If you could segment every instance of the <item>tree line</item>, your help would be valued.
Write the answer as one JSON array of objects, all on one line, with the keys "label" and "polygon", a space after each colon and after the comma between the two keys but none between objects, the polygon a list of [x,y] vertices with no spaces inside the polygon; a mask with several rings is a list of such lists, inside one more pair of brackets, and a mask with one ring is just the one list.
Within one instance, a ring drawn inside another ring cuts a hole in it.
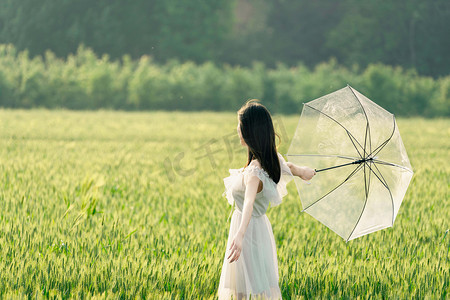
[{"label": "tree line", "polygon": [[51,0],[0,0],[0,43],[13,44],[20,50],[28,49],[30,56],[43,55],[49,49],[57,56],[65,58],[82,44],[92,49],[98,55],[108,54],[112,58],[120,59],[125,54],[136,60],[143,55],[151,55],[155,62],[163,64],[172,59],[177,59],[182,62],[191,61],[198,64],[210,61],[216,64],[226,64],[250,67],[256,60],[274,69],[279,62],[293,67],[300,63],[310,68],[333,57],[345,67],[365,69],[369,64],[380,63],[409,69],[414,68],[419,74],[436,77],[449,75],[450,58],[449,54],[450,2],[446,0],[423,1],[419,0],[369,0],[365,1],[349,0],[338,1],[332,0],[215,0],[211,1],[197,0],[96,0],[59,1]]},{"label": "tree line", "polygon": [[450,76],[435,79],[425,76],[421,76],[413,69],[406,69],[380,64],[371,64],[363,70],[345,68],[332,59],[311,69],[301,63],[290,67],[280,62],[275,68],[269,68],[259,61],[248,67],[215,64],[211,61],[199,64],[190,61],[182,62],[171,60],[164,64],[156,63],[151,56],[143,56],[138,60],[134,60],[128,55],[123,56],[120,60],[112,59],[107,55],[99,57],[90,49],[79,47],[75,55],[70,55],[65,59],[59,58],[49,50],[42,56],[30,57],[28,51],[19,51],[12,45],[0,45],[0,107],[9,108],[58,108],[77,109],[164,110],[186,110],[235,111],[249,98],[259,98],[272,113],[299,114],[304,103],[344,87],[349,84],[381,106],[397,115],[403,116],[450,117]]}]

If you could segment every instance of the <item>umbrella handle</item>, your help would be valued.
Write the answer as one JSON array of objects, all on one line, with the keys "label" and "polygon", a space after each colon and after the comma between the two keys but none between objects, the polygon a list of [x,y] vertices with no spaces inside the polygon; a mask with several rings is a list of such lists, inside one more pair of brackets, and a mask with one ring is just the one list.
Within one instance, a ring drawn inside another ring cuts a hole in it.
[{"label": "umbrella handle", "polygon": [[328,170],[337,168],[353,164],[355,163],[347,163],[347,164],[335,166],[327,168],[321,169],[315,169],[316,173],[317,173]]},{"label": "umbrella handle", "polygon": [[327,168],[319,169],[315,169],[316,173],[328,170],[337,168],[350,165],[359,163],[358,160],[357,162],[353,162],[345,164],[335,166]]},{"label": "umbrella handle", "polygon": [[323,171],[324,171],[337,168],[354,164],[359,164],[363,163],[367,161],[373,161],[371,160],[378,158],[376,157],[371,157],[369,158],[364,158],[360,160],[354,161],[353,162],[339,165],[327,168],[319,169],[315,169],[316,173]]}]

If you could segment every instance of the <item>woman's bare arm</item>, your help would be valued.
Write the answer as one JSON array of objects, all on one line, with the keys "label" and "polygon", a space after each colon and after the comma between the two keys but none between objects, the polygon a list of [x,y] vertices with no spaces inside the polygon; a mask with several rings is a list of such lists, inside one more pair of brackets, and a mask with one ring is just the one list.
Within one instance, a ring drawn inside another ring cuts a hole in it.
[{"label": "woman's bare arm", "polygon": [[230,253],[227,259],[230,259],[230,263],[234,262],[239,258],[242,248],[242,242],[247,228],[250,221],[257,192],[258,186],[261,181],[257,176],[252,176],[249,180],[246,187],[245,192],[244,206],[243,206],[241,222],[238,231],[234,237],[230,249]]},{"label": "woman's bare arm", "polygon": [[297,176],[304,180],[308,181],[308,180],[312,179],[313,176],[316,175],[316,171],[315,170],[305,166],[298,166],[290,162],[286,162],[286,163],[290,169],[292,174],[295,176]]},{"label": "woman's bare arm", "polygon": [[240,223],[239,232],[243,235],[244,235],[252,214],[253,209],[253,205],[255,201],[257,191],[260,181],[259,177],[253,176],[249,179],[249,180],[246,187],[245,194],[245,198],[243,207],[241,225]]}]

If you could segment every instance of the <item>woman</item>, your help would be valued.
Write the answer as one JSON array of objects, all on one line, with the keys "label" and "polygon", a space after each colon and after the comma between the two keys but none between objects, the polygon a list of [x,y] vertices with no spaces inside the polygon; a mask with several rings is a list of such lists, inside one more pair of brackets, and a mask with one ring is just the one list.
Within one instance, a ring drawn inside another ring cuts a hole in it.
[{"label": "woman", "polygon": [[223,263],[218,292],[219,299],[246,299],[250,298],[281,299],[281,294],[278,282],[278,268],[275,243],[271,225],[265,213],[269,205],[276,206],[282,202],[282,198],[287,194],[286,185],[294,176],[298,176],[304,180],[309,180],[316,174],[313,169],[306,167],[300,167],[286,161],[277,151],[275,141],[275,134],[271,116],[268,110],[254,98],[239,109],[237,130],[241,141],[241,145],[247,147],[248,159],[245,167],[238,169],[229,169],[230,176],[224,179],[226,189],[224,193],[231,205],[237,205],[232,215],[227,245],[227,249]]}]

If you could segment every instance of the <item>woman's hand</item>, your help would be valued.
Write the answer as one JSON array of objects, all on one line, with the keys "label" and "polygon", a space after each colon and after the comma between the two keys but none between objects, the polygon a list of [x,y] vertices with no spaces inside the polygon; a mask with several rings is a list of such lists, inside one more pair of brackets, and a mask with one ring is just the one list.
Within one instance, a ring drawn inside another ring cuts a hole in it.
[{"label": "woman's hand", "polygon": [[292,174],[299,177],[304,180],[307,181],[311,180],[314,175],[316,175],[316,171],[315,170],[305,166],[303,167],[298,166],[290,162],[286,162],[286,164],[290,169]]},{"label": "woman's hand", "polygon": [[231,263],[235,261],[238,259],[241,253],[242,248],[242,244],[244,235],[240,232],[237,232],[235,236],[234,237],[229,250],[231,251],[231,252],[227,259],[232,259],[228,262]]},{"label": "woman's hand", "polygon": [[300,167],[301,171],[300,172],[300,178],[306,181],[312,180],[311,179],[316,175],[316,171],[314,169],[307,167],[303,166],[305,167]]}]

